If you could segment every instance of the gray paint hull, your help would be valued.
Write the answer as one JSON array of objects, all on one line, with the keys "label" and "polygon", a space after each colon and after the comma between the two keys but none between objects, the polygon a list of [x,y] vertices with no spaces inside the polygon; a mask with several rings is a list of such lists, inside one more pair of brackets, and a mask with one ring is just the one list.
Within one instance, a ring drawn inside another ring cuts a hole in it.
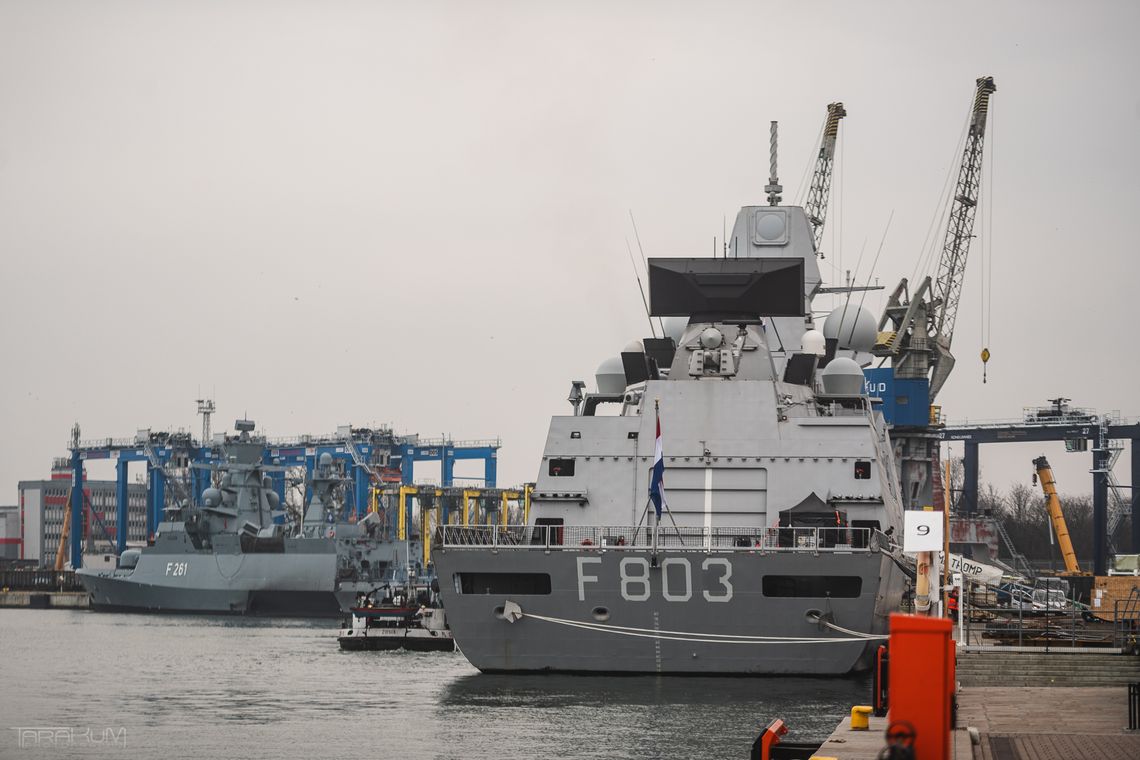
[{"label": "gray paint hull", "polygon": [[336,554],[332,551],[317,553],[243,554],[217,554],[209,552],[157,553],[151,548],[143,554],[135,569],[99,571],[80,569],[77,575],[91,596],[92,605],[95,609],[223,614],[250,614],[316,616],[337,616],[341,608],[336,581]]},{"label": "gray paint hull", "polygon": [[[619,565],[624,557],[650,558],[649,552],[628,550],[595,552],[526,550],[503,552],[437,549],[435,556],[444,604],[457,645],[472,664],[483,671],[544,671],[616,673],[841,675],[868,668],[879,640],[825,643],[730,643],[706,640],[707,634],[820,638],[849,638],[808,620],[808,611],[830,612],[836,625],[871,634],[886,634],[889,612],[898,606],[904,580],[891,560],[878,552],[815,555],[733,553],[726,555],[666,551],[658,553],[659,567],[651,571],[649,598],[633,602],[622,596]],[[855,598],[769,598],[762,593],[764,575],[859,575],[862,592]],[[550,573],[551,594],[460,593],[455,574],[508,571],[512,573]],[[609,615],[604,624],[664,632],[686,632],[685,641],[585,629],[526,617],[511,623],[500,616],[506,599],[516,602],[524,612],[588,624],[596,623],[595,610],[602,606]],[[660,566],[670,559],[686,559],[693,572],[689,599],[680,569],[672,562],[671,601],[664,597]],[[709,602],[705,596],[724,597],[722,557],[731,563],[732,599]],[[599,580],[580,584],[578,564],[581,557],[587,557],[586,574]],[[716,558],[709,570],[700,570],[705,559]]]}]

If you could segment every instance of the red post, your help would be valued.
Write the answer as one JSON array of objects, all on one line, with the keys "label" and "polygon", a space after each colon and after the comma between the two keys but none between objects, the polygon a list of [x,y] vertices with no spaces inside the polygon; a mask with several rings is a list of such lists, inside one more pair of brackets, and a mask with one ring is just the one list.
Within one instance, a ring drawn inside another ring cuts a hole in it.
[{"label": "red post", "polygon": [[765,730],[761,736],[761,760],[770,760],[770,754],[771,748],[780,743],[782,737],[785,736],[788,730],[782,719],[775,719]]},{"label": "red post", "polygon": [[949,760],[955,668],[951,621],[947,619],[898,614],[892,614],[890,621],[889,723],[908,723],[913,727],[915,755],[923,760]]}]

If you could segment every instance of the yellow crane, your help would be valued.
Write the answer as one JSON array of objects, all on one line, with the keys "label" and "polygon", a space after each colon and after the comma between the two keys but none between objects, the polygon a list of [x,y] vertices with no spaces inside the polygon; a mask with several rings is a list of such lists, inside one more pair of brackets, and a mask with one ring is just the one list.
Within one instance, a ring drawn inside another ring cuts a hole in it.
[{"label": "yellow crane", "polygon": [[1089,575],[1080,569],[1072,544],[1056,487],[1055,479],[1050,464],[1045,456],[1041,456],[1033,460],[1035,471],[1034,480],[1040,482],[1055,535],[1060,547],[1066,570],[1061,575],[1073,576]]}]

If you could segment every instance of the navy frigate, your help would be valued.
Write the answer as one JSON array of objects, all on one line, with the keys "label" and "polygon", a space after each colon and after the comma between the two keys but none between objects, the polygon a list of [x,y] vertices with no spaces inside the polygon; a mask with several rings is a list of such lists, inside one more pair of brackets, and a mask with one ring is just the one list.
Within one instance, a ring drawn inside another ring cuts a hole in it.
[{"label": "navy frigate", "polygon": [[[521,526],[440,526],[434,534],[433,554],[447,618],[458,646],[473,665],[485,672],[539,672],[839,675],[867,668],[905,589],[907,572],[894,537],[901,533],[903,499],[887,425],[866,389],[862,367],[869,364],[876,331],[874,318],[856,303],[840,302],[818,330],[811,306],[822,287],[810,219],[802,208],[782,205],[770,194],[770,205],[740,209],[725,258],[649,259],[649,310],[667,335],[636,342],[598,368],[596,391],[575,380],[569,397],[574,413],[552,418],[528,518]],[[650,498],[655,458],[663,462],[665,504],[659,519]]]},{"label": "navy frigate", "polygon": [[215,485],[202,492],[200,507],[184,501],[169,508],[150,546],[124,550],[114,570],[80,568],[77,572],[95,609],[137,611],[334,617],[350,607],[360,595],[392,580],[406,580],[408,543],[387,539],[375,512],[354,523],[343,519],[339,494],[345,480],[331,454],[320,455],[308,484],[313,494],[299,526],[291,527],[281,522],[283,511],[268,473],[274,467],[263,463],[266,439],[253,434],[253,422],[238,420],[237,435],[226,437],[222,449],[224,462],[216,466]]}]

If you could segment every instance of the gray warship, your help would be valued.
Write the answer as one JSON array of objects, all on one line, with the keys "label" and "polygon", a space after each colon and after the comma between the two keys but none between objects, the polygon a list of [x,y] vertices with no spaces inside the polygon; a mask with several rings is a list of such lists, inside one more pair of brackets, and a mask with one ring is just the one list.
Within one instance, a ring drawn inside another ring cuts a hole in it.
[{"label": "gray warship", "polygon": [[[810,218],[802,207],[769,204],[740,209],[725,258],[649,259],[650,316],[663,319],[665,336],[638,341],[599,368],[594,393],[575,380],[570,393],[573,414],[552,418],[527,524],[514,526],[440,526],[434,534],[433,554],[449,625],[464,656],[483,672],[537,672],[838,675],[866,669],[901,600],[907,573],[893,536],[901,534],[902,497],[887,424],[866,391],[862,367],[870,362],[876,319],[851,300],[836,307],[817,330],[811,304],[822,288]],[[664,464],[665,507],[659,520],[649,498],[656,457]]]},{"label": "gray warship", "polygon": [[216,484],[202,492],[201,507],[184,502],[169,508],[150,546],[125,550],[113,570],[82,568],[76,572],[97,610],[335,617],[351,607],[357,597],[388,581],[405,580],[409,552],[406,542],[386,540],[375,512],[354,523],[339,519],[338,495],[345,479],[330,454],[321,454],[309,483],[313,495],[299,525],[292,529],[279,521],[284,513],[267,473],[275,468],[263,463],[266,439],[255,435],[252,421],[238,420],[236,436],[227,436],[222,446],[223,462],[214,467]]}]

